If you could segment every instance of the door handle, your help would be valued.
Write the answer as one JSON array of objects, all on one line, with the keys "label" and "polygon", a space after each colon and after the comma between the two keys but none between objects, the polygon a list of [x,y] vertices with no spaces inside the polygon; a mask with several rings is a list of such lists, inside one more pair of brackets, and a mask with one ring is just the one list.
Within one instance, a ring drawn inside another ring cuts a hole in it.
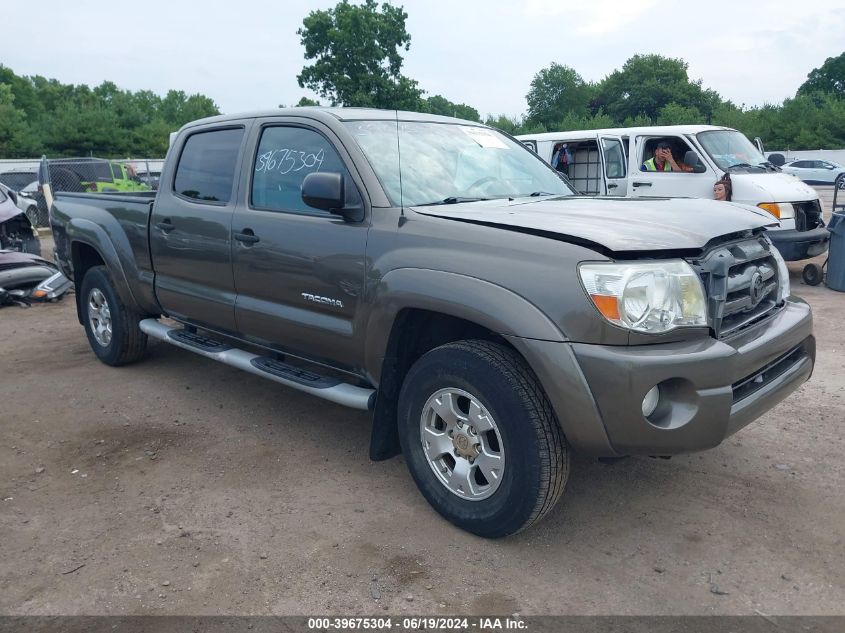
[{"label": "door handle", "polygon": [[165,218],[163,221],[156,223],[155,227],[167,233],[175,229],[175,226],[171,222],[169,218]]},{"label": "door handle", "polygon": [[618,184],[614,183],[609,183],[607,186],[608,189],[614,189],[618,187]]},{"label": "door handle", "polygon": [[243,232],[233,234],[234,239],[243,243],[246,245],[250,245],[259,242],[260,238],[254,234],[252,230],[247,228],[243,230]]},{"label": "door handle", "polygon": [[634,187],[641,186],[648,187],[652,186],[652,182],[634,182],[632,183]]}]

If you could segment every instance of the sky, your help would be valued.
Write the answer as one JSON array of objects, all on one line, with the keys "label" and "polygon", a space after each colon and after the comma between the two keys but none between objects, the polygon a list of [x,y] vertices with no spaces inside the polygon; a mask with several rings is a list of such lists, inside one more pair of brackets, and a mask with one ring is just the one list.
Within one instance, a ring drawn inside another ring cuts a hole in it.
[{"label": "sky", "polygon": [[[657,53],[686,60],[690,77],[735,103],[749,107],[791,98],[811,70],[845,51],[845,0],[815,0],[803,4],[792,0],[711,0],[697,3],[668,0],[525,0],[518,2],[499,0],[390,0],[408,13],[407,28],[412,38],[402,71],[430,95],[439,94],[454,102],[470,104],[482,114],[517,116],[527,111],[525,97],[535,73],[555,62],[571,66],[587,81],[599,81],[635,54]],[[41,75],[67,83],[95,85],[109,79],[125,90],[149,89],[163,95],[171,88],[210,96],[225,114],[295,104],[302,96],[317,97],[297,84],[296,77],[306,63],[297,30],[309,11],[333,7],[337,1],[205,0],[201,3],[167,0],[124,2],[85,0],[2,0],[0,15],[4,27],[0,42],[0,63],[23,75]]]}]

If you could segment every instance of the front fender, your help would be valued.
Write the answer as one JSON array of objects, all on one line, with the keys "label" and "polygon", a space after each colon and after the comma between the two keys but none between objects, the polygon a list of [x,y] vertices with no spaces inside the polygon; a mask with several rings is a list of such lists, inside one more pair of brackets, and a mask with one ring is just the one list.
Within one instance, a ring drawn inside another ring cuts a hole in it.
[{"label": "front fender", "polygon": [[381,376],[381,368],[395,319],[401,310],[410,308],[426,310],[459,318],[472,322],[500,335],[560,342],[567,341],[566,337],[549,317],[523,297],[501,286],[471,276],[420,268],[401,268],[389,271],[380,281],[376,289],[367,323],[364,356],[364,367],[368,375],[378,383]]}]

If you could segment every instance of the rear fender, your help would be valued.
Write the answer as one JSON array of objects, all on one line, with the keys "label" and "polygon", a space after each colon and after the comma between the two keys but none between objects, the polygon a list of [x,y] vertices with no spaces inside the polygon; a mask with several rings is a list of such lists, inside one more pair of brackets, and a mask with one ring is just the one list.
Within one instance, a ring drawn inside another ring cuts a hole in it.
[{"label": "rear fender", "polygon": [[[139,303],[129,282],[129,278],[138,278],[137,268],[132,261],[132,254],[128,241],[122,234],[114,235],[108,234],[101,226],[90,220],[82,218],[71,218],[64,226],[68,241],[72,245],[76,243],[88,245],[96,251],[104,262],[114,282],[116,291],[125,305],[134,307],[138,312],[146,312]],[[78,292],[81,287],[82,279],[77,277],[77,271],[73,270],[74,280]],[[127,268],[134,272],[127,276]]]}]

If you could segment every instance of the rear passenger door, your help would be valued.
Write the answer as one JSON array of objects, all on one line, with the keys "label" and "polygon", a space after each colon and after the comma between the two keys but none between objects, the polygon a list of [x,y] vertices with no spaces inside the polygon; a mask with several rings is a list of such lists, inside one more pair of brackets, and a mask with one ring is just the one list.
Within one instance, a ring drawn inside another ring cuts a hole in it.
[{"label": "rear passenger door", "polygon": [[176,167],[166,175],[167,182],[153,207],[149,230],[151,254],[155,273],[155,291],[160,304],[171,317],[219,330],[235,331],[235,295],[231,253],[231,226],[237,190],[237,170],[240,165],[247,125],[230,125],[218,128],[203,128],[187,137],[178,156]]},{"label": "rear passenger door", "polygon": [[[241,175],[245,189],[234,216],[233,268],[237,295],[236,318],[241,336],[258,344],[341,368],[352,368],[360,359],[360,351],[356,346],[356,315],[363,296],[366,239],[369,225],[369,211],[361,193],[364,189],[342,144],[328,127],[308,119],[278,121],[269,119],[256,124],[250,145],[253,149]],[[306,175],[317,172],[340,172],[344,177],[348,205],[365,203],[365,221],[350,222],[337,215],[307,206],[301,199],[301,186]]]}]

